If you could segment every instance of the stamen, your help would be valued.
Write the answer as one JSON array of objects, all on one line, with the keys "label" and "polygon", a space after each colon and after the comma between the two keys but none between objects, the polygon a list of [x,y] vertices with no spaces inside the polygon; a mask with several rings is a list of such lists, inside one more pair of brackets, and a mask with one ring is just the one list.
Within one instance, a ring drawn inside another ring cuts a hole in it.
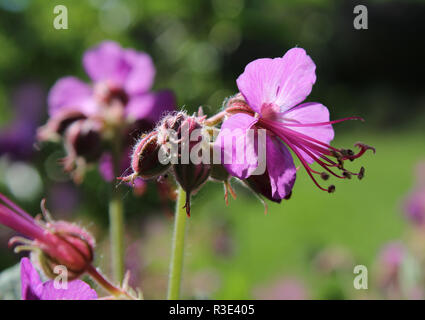
[{"label": "stamen", "polygon": [[21,245],[14,248],[14,253],[18,254],[19,253],[23,251],[34,251],[39,250],[39,248],[35,246],[27,245]]},{"label": "stamen", "polygon": [[322,179],[326,181],[327,180],[328,180],[330,176],[328,176],[330,175],[324,172],[323,172],[320,174]]},{"label": "stamen", "polygon": [[343,176],[349,179],[351,179],[351,173],[347,171],[344,171],[343,174]]},{"label": "stamen", "polygon": [[10,247],[16,244],[20,244],[31,245],[33,244],[33,241],[29,239],[19,236],[14,236],[9,240],[8,245]]},{"label": "stamen", "polygon": [[0,201],[1,201],[7,206],[14,211],[24,218],[31,222],[32,222],[33,218],[33,217],[20,207],[14,203],[9,199],[7,197],[0,193]]},{"label": "stamen", "polygon": [[358,178],[359,180],[363,179],[365,171],[365,168],[363,167],[362,166],[358,174]]},{"label": "stamen", "polygon": [[366,121],[362,118],[353,116],[355,117],[348,117],[336,120],[326,122],[310,123],[284,123],[285,126],[300,127],[312,127],[321,126],[330,125],[338,123],[349,120],[359,120],[363,122]]}]

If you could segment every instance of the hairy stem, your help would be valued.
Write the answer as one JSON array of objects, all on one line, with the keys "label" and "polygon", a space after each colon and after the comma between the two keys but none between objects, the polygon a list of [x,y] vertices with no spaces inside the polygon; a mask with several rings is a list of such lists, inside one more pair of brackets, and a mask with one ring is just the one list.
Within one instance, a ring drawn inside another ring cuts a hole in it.
[{"label": "hairy stem", "polygon": [[128,299],[135,299],[135,297],[134,297],[124,290],[119,287],[118,287],[113,284],[105,277],[96,268],[91,265],[90,265],[87,271],[87,272],[92,278],[94,280],[102,287],[111,294],[115,297],[118,298],[124,297]]},{"label": "hairy stem", "polygon": [[169,276],[169,280],[167,298],[169,300],[175,300],[179,299],[180,295],[180,291],[182,274],[184,253],[185,226],[187,217],[186,214],[186,210],[184,209],[186,193],[180,186],[178,190],[178,195],[175,212],[175,220],[173,237]]}]

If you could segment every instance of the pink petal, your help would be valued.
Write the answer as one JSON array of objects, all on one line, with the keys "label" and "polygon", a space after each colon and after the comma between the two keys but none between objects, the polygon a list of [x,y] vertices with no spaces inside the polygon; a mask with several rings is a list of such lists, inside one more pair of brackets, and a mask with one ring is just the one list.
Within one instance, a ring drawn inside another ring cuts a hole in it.
[{"label": "pink petal", "polygon": [[67,288],[55,288],[53,280],[49,280],[43,284],[43,291],[41,296],[41,300],[93,300],[98,298],[96,291],[91,288],[88,284],[80,280],[74,280],[67,283]]},{"label": "pink petal", "polygon": [[233,176],[244,179],[251,175],[256,170],[258,157],[255,142],[256,140],[254,135],[248,135],[248,130],[251,129],[258,120],[250,115],[242,113],[235,114],[228,119],[224,121],[221,127],[220,132],[215,142],[214,147],[216,151],[221,150],[221,161],[228,172]]},{"label": "pink petal", "polygon": [[268,134],[266,139],[267,161],[267,171],[270,179],[271,189],[271,195],[274,200],[279,200],[284,198],[290,194],[296,179],[296,170],[291,153],[281,141],[276,138],[270,137]]},{"label": "pink petal", "polygon": [[111,154],[109,153],[104,153],[101,157],[99,161],[99,167],[98,165],[99,172],[103,179],[108,182],[112,182],[116,178],[115,175],[113,165],[113,159]]},{"label": "pink petal", "polygon": [[293,48],[286,53],[283,57],[274,59],[266,58],[254,60],[246,66],[244,73],[240,75],[237,81],[237,85],[240,91],[244,96],[251,108],[258,113],[261,113],[263,105],[276,105],[280,111],[284,111],[303,101],[310,93],[313,85],[316,79],[315,70],[315,64],[307,54],[304,49],[298,48]]},{"label": "pink petal", "polygon": [[[282,117],[288,120],[292,120],[296,123],[304,124],[329,122],[330,120],[329,110],[322,104],[312,102],[314,103],[305,103],[297,106],[281,114]],[[334,131],[332,125],[328,125],[306,126],[289,126],[290,129],[308,136],[325,143],[328,144],[334,139]],[[315,161],[303,151],[299,150],[308,163],[312,163]],[[291,121],[287,122],[291,124]]]},{"label": "pink petal", "polygon": [[174,111],[176,106],[175,95],[170,91],[167,90],[155,93],[150,93],[142,95],[134,96],[131,98],[126,108],[127,117],[137,120],[147,120],[153,123],[155,123],[161,119],[163,115],[170,111]]},{"label": "pink petal", "polygon": [[111,86],[125,89],[129,95],[146,92],[152,85],[155,74],[155,69],[152,61],[149,55],[130,49],[124,49],[117,43],[110,41],[105,41],[96,47],[87,51],[84,55],[83,60],[83,64],[87,73],[94,82],[106,82]]},{"label": "pink petal", "polygon": [[146,92],[151,88],[153,83],[156,71],[153,62],[151,58],[148,54],[135,51],[136,50],[128,49],[125,52],[125,58],[127,62],[132,66],[131,72],[127,76],[124,88],[129,95],[138,94]]},{"label": "pink petal", "polygon": [[77,78],[69,76],[59,79],[50,90],[48,96],[48,112],[50,117],[57,115],[61,111],[68,108],[77,110],[86,113],[90,113],[92,106],[90,102],[92,94],[92,89],[85,83]]},{"label": "pink petal", "polygon": [[21,269],[21,300],[39,300],[42,292],[42,286],[40,286],[42,283],[39,276],[37,271],[32,265],[31,260],[25,257],[21,259],[20,267]]}]

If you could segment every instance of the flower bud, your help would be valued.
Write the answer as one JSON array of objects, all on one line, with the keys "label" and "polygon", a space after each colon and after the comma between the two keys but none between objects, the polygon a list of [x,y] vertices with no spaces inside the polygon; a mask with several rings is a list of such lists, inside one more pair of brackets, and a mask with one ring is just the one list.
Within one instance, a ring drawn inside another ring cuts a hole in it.
[{"label": "flower bud", "polygon": [[133,174],[131,179],[133,179],[133,181],[135,177],[140,177],[144,179],[149,179],[157,177],[163,174],[167,171],[170,166],[170,163],[166,164],[162,164],[159,160],[159,151],[161,146],[158,143],[158,131],[153,131],[148,134],[142,136],[135,146],[131,158],[131,166],[133,170]]},{"label": "flower bud", "polygon": [[54,116],[50,118],[46,125],[39,128],[37,132],[37,137],[39,141],[54,141],[59,140],[64,133],[66,129],[76,121],[86,119],[85,115],[79,111],[73,110],[64,110],[60,112]]},{"label": "flower bud", "polygon": [[[176,180],[186,193],[186,202],[185,206],[188,216],[190,216],[190,199],[191,195],[195,194],[208,179],[210,175],[211,166],[210,163],[210,153],[209,134],[203,131],[203,125],[197,117],[193,116],[190,117],[183,113],[179,113],[176,115],[165,118],[159,128],[159,135],[163,141],[169,141],[175,144],[178,162],[173,164],[173,170]],[[204,155],[209,159],[205,162]]]},{"label": "flower bud", "polygon": [[228,98],[224,101],[223,106],[227,114],[231,114],[230,115],[238,113],[245,113],[252,114],[253,112],[252,110],[247,103],[245,99],[241,93],[238,93]]},{"label": "flower bud", "polygon": [[41,250],[38,257],[41,266],[46,275],[52,278],[56,277],[55,267],[60,265],[66,267],[68,274],[68,279],[72,280],[77,278],[84,273],[91,264],[94,256],[94,241],[91,235],[83,229],[73,224],[61,221],[48,223],[48,227],[53,232],[46,234],[46,241],[40,244]]},{"label": "flower bud", "polygon": [[80,120],[75,122],[66,130],[65,139],[65,147],[69,156],[74,157],[80,157],[84,158],[88,162],[92,162],[98,160],[102,152],[102,140],[100,132],[100,125],[98,122],[87,120]]}]

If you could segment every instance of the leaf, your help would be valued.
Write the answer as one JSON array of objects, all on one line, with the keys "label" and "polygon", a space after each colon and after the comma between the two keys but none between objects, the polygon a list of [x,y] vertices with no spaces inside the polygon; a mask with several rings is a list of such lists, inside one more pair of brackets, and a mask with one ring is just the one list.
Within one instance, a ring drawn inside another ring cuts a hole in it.
[{"label": "leaf", "polygon": [[21,292],[20,269],[20,265],[16,264],[0,273],[0,300],[21,300]]}]

